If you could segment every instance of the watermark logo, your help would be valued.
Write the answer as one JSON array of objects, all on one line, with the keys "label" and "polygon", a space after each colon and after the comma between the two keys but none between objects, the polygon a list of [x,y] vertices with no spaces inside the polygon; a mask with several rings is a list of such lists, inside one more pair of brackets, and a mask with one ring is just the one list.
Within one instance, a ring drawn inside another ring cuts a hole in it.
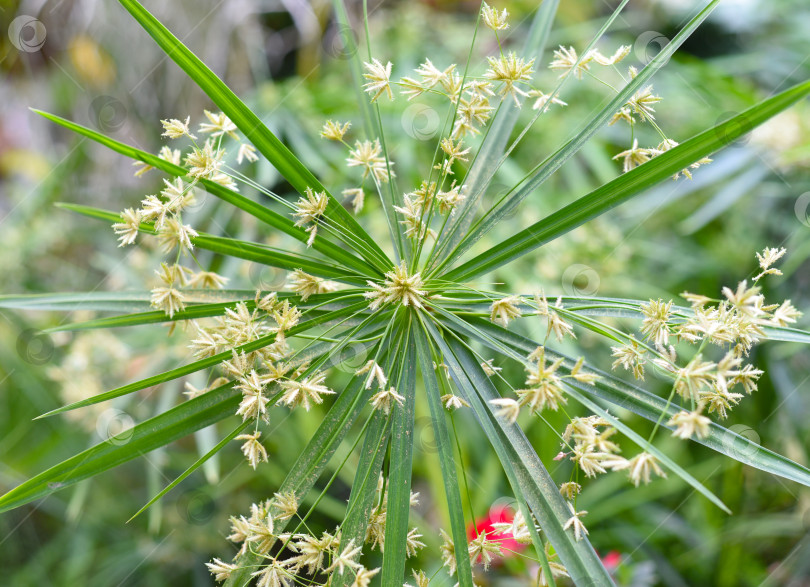
[{"label": "watermark logo", "polygon": [[93,99],[89,108],[89,116],[91,121],[99,131],[107,133],[113,133],[121,129],[126,121],[128,113],[127,109],[121,101],[111,96],[101,95]]},{"label": "watermark logo", "polygon": [[573,264],[564,271],[561,278],[562,289],[567,295],[572,297],[591,296],[597,293],[600,285],[600,278],[598,273],[592,268],[583,264]]},{"label": "watermark logo", "polygon": [[101,440],[117,446],[121,446],[126,444],[132,439],[134,432],[134,422],[131,416],[122,410],[111,408],[101,413],[96,422],[96,431]]},{"label": "watermark logo", "polygon": [[422,141],[426,141],[435,137],[439,131],[440,123],[440,117],[436,110],[423,104],[411,104],[403,113],[401,117],[401,122],[403,130],[412,138]]},{"label": "watermark logo", "polygon": [[32,16],[26,15],[22,15],[15,18],[11,23],[8,30],[8,35],[13,46],[20,51],[28,53],[33,53],[39,51],[45,43],[47,32],[43,23]]},{"label": "watermark logo", "polygon": [[[656,31],[647,31],[638,36],[634,44],[634,53],[637,59],[645,65],[649,64],[669,43],[671,40],[664,35]],[[662,65],[665,65],[669,60],[668,56]]]},{"label": "watermark logo", "polygon": [[54,352],[54,345],[51,339],[48,335],[41,331],[33,329],[26,329],[19,334],[16,343],[16,349],[18,354],[22,360],[32,365],[38,366],[46,364],[52,359]]}]

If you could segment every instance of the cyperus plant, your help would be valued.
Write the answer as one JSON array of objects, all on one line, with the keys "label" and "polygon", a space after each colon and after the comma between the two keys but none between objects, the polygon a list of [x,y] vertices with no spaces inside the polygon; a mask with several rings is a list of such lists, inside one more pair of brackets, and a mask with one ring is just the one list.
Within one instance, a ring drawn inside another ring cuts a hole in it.
[{"label": "cyperus plant", "polygon": [[[353,63],[363,104],[356,120],[324,123],[325,148],[346,149],[346,163],[357,184],[343,191],[349,211],[219,78],[135,0],[119,0],[162,48],[208,95],[220,111],[204,111],[205,123],[192,130],[189,117],[161,121],[170,144],[154,156],[51,114],[41,115],[136,160],[138,176],[155,169],[168,175],[162,191],[119,213],[66,204],[66,208],[110,222],[124,247],[155,234],[168,257],[157,270],[159,284],[140,300],[156,308],[61,327],[81,329],[164,323],[187,323],[193,361],[179,367],[49,412],[49,416],[92,405],[210,369],[209,384],[200,390],[188,384],[188,400],[128,431],[127,443],[104,442],[51,468],[0,497],[0,509],[12,509],[234,415],[241,420],[220,442],[144,507],[152,504],[235,438],[254,470],[269,459],[261,437],[276,412],[332,404],[281,487],[232,520],[231,540],[241,547],[231,562],[217,558],[208,565],[215,577],[229,585],[289,586],[301,582],[335,585],[401,585],[428,528],[411,526],[415,405],[423,401],[431,415],[448,512],[439,559],[458,585],[472,586],[473,568],[485,569],[504,552],[506,538],[531,547],[519,554],[538,563],[537,583],[613,584],[588,540],[585,512],[577,509],[577,496],[589,477],[623,470],[636,487],[656,476],[677,475],[724,511],[725,504],[655,445],[662,428],[754,467],[810,486],[810,470],[751,442],[715,422],[755,389],[762,372],[746,361],[751,347],[764,338],[810,342],[810,334],[789,327],[800,315],[788,301],[768,306],[757,283],[774,273],[784,249],[767,249],[759,255],[760,274],[714,297],[684,293],[690,308],[669,301],[558,296],[554,291],[510,292],[486,289],[478,280],[659,183],[690,174],[714,152],[810,94],[810,82],[796,86],[679,145],[657,125],[651,77],[710,13],[719,0],[710,1],[651,62],[622,76],[617,66],[630,54],[628,46],[601,53],[596,45],[627,3],[623,1],[583,51],[562,47],[554,52],[545,90],[534,85],[558,2],[545,0],[538,9],[522,54],[501,47],[500,32],[509,27],[508,13],[482,4],[476,33],[494,34],[499,51],[483,64],[446,65],[427,58],[413,76],[393,80],[393,64],[366,51]],[[623,162],[623,175],[472,257],[466,254],[608,124],[628,124],[631,147],[615,156]],[[470,410],[496,453],[518,504],[512,520],[468,538],[467,526],[477,512],[467,511],[454,448],[456,410]],[[492,177],[533,125],[565,111],[561,93],[570,82],[596,77],[615,92],[608,104],[497,201],[487,196]],[[403,194],[388,149],[378,102],[427,98],[440,101],[448,115],[423,180]],[[350,431],[358,429],[359,458],[346,512],[337,528],[316,532],[307,523],[313,510],[301,506]],[[197,190],[204,190],[300,244],[289,249],[204,233],[183,221]],[[579,329],[603,336],[613,345],[614,366],[643,381],[646,369],[670,380],[671,391],[665,399],[555,349],[556,342],[576,337]],[[573,464],[568,480],[553,479],[518,424],[576,404],[588,411],[559,431],[562,458]],[[213,271],[200,250],[289,271],[287,286],[277,291],[221,290],[227,279]],[[249,177],[239,166],[257,161],[263,155],[299,195],[292,202]],[[94,307],[94,295],[0,299],[3,306],[50,309]],[[346,347],[363,348],[368,358],[342,390],[331,387],[329,369],[341,363]],[[381,216],[362,219],[387,225],[391,245],[376,242],[355,217],[372,196],[381,203]],[[646,439],[609,411],[613,404],[655,423]],[[542,320],[547,330],[544,340],[532,340],[513,331],[520,320]],[[655,147],[640,147],[634,129],[643,123],[661,136]],[[509,144],[524,100],[534,113],[528,126]],[[498,365],[513,362],[525,368],[526,380],[509,382]],[[601,316],[638,319],[638,332],[626,332]],[[638,446],[630,456],[620,453],[619,436]],[[380,568],[367,563],[371,550],[383,552]],[[417,586],[431,581],[422,570],[411,569]],[[347,25],[346,8],[335,0],[336,17]],[[603,80],[600,67],[618,79]]]}]

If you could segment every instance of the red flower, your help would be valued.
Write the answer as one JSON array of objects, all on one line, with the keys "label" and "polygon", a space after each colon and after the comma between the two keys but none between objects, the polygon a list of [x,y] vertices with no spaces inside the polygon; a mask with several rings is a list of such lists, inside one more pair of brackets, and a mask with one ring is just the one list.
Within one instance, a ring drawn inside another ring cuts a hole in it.
[{"label": "red flower", "polygon": [[502,548],[502,556],[507,557],[511,556],[518,552],[522,551],[526,545],[517,542],[513,537],[512,533],[507,531],[499,532],[492,525],[504,523],[511,524],[514,518],[514,512],[512,508],[506,505],[495,504],[490,509],[487,516],[476,521],[476,524],[468,526],[468,538],[471,540],[486,532],[489,541],[498,541]]}]

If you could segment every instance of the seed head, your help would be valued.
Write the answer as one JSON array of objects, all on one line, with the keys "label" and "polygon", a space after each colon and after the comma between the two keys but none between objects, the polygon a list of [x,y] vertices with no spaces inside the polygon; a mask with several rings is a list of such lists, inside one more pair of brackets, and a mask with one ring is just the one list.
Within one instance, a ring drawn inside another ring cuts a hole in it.
[{"label": "seed head", "polygon": [[369,141],[355,142],[355,148],[350,151],[349,156],[346,160],[349,167],[361,167],[363,170],[363,176],[364,180],[370,173],[376,181],[381,183],[389,181],[389,166],[393,166],[393,162],[388,162],[382,155],[382,149],[379,140],[377,139],[373,142]]},{"label": "seed head", "polygon": [[321,131],[320,136],[326,139],[336,141],[342,141],[344,136],[352,124],[349,122],[342,124],[339,122],[333,122],[332,120],[328,120],[324,125]]},{"label": "seed head", "polygon": [[695,435],[698,438],[705,438],[709,435],[711,420],[697,411],[692,412],[680,411],[669,420],[668,424],[677,428],[673,433],[674,436],[684,439],[688,439]]},{"label": "seed head", "polygon": [[180,138],[186,136],[192,139],[196,139],[196,137],[190,133],[189,127],[190,117],[187,117],[185,122],[177,119],[161,120],[161,123],[164,129],[164,133],[161,135],[172,139]]},{"label": "seed head", "polygon": [[188,154],[185,159],[185,164],[189,169],[189,175],[199,179],[211,177],[215,172],[219,171],[224,155],[224,150],[217,148],[216,150],[212,142],[209,138],[204,144],[203,148],[194,147],[191,153]]},{"label": "seed head", "polygon": [[209,122],[200,124],[199,132],[209,134],[213,137],[218,137],[227,134],[235,140],[240,140],[235,132],[237,129],[236,125],[222,112],[214,113],[204,109],[204,113]]},{"label": "seed head", "polygon": [[141,210],[136,210],[132,208],[128,208],[121,212],[121,222],[112,224],[113,231],[119,236],[119,247],[130,245],[134,243],[137,237],[142,219],[142,214]]},{"label": "seed head", "polygon": [[374,103],[382,94],[386,94],[389,99],[393,101],[393,95],[390,86],[390,77],[393,64],[389,61],[384,67],[381,62],[374,58],[371,63],[364,62],[364,67],[367,71],[362,76],[369,81],[362,88],[370,94],[374,94],[371,100]]},{"label": "seed head", "polygon": [[509,29],[509,25],[507,21],[508,13],[506,9],[503,9],[500,13],[495,9],[491,7],[484,1],[482,9],[481,16],[486,26],[494,31]]},{"label": "seed head", "polygon": [[235,440],[243,440],[245,441],[241,448],[243,453],[254,470],[256,469],[259,462],[268,462],[268,457],[267,452],[259,440],[261,433],[257,431],[253,434],[246,434],[237,436]]},{"label": "seed head", "polygon": [[501,92],[504,96],[511,95],[516,106],[521,107],[517,95],[527,96],[529,94],[520,88],[517,84],[530,81],[534,63],[534,58],[527,62],[523,58],[519,58],[513,51],[507,55],[498,57],[488,57],[490,68],[485,72],[484,77],[495,82],[503,82],[504,85]]},{"label": "seed head", "polygon": [[512,295],[492,302],[490,309],[490,320],[506,328],[512,319],[520,317],[522,314],[519,305],[522,301],[520,297],[516,295]]},{"label": "seed head", "polygon": [[402,260],[401,264],[385,274],[385,280],[382,286],[370,281],[366,282],[373,291],[364,293],[364,297],[370,300],[370,309],[375,310],[383,305],[400,303],[404,306],[411,306],[415,308],[422,308],[424,299],[427,295],[427,291],[423,290],[424,285],[420,273],[409,274],[406,263]]}]

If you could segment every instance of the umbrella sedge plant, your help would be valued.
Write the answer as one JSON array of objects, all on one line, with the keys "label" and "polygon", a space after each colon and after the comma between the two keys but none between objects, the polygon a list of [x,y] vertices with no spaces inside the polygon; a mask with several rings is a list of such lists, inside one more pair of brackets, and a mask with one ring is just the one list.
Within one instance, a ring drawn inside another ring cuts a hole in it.
[{"label": "umbrella sedge plant", "polygon": [[[352,585],[427,585],[437,578],[467,587],[508,551],[503,537],[526,546],[516,554],[531,562],[533,584],[611,585],[613,580],[589,542],[587,513],[577,506],[578,496],[596,475],[626,475],[630,490],[657,477],[678,476],[718,508],[729,509],[709,490],[656,445],[664,434],[695,442],[760,470],[810,486],[810,470],[725,428],[722,423],[734,406],[756,391],[762,371],[749,361],[750,348],[769,339],[810,343],[810,334],[792,327],[801,313],[788,301],[765,300],[760,282],[778,278],[781,247],[757,252],[758,275],[715,292],[683,293],[681,301],[562,296],[538,283],[534,292],[505,291],[486,283],[486,276],[664,181],[687,181],[712,154],[810,94],[810,82],[783,91],[725,122],[678,143],[655,120],[661,101],[650,80],[718,3],[696,2],[696,14],[664,49],[642,68],[626,64],[630,47],[606,47],[603,37],[628,1],[623,1],[585,47],[546,48],[558,1],[541,2],[521,51],[501,43],[510,22],[507,10],[482,4],[473,30],[469,61],[457,65],[429,55],[415,72],[397,72],[394,64],[371,52],[366,15],[366,45],[353,53],[354,86],[363,98],[354,120],[323,121],[323,149],[342,149],[354,185],[344,190],[323,184],[221,80],[136,0],[119,0],[159,46],[212,100],[211,110],[161,121],[167,144],[155,156],[46,112],[40,115],[135,160],[136,175],[163,174],[163,190],[120,212],[67,204],[63,207],[110,223],[123,248],[156,238],[166,257],[156,270],[158,285],[139,298],[153,307],[63,326],[69,330],[167,323],[184,325],[189,347],[188,364],[43,414],[51,417],[204,371],[210,374],[205,388],[189,386],[183,402],[127,431],[127,442],[106,441],[26,481],[0,498],[0,510],[16,508],[220,421],[239,421],[221,441],[145,506],[145,510],[227,445],[238,442],[250,468],[261,468],[269,458],[263,442],[279,414],[323,404],[326,415],[282,483],[223,523],[238,551],[207,564],[215,579],[231,586]],[[629,148],[616,154],[618,177],[529,226],[515,226],[511,237],[472,254],[470,250],[500,222],[517,223],[511,212],[543,192],[543,184],[604,126],[626,125]],[[470,412],[495,452],[518,505],[511,520],[468,537],[467,528],[476,518],[456,453],[458,411]],[[563,115],[576,85],[591,78],[610,88],[608,103],[552,152],[537,158],[535,167],[503,196],[490,196],[493,175],[546,117]],[[438,99],[446,110],[442,130],[420,184],[403,186],[388,150],[380,101],[407,102]],[[441,469],[447,527],[428,527],[410,515],[420,496],[411,490],[416,404],[429,410]],[[298,243],[286,249],[203,232],[184,221],[183,213],[201,189]],[[307,523],[336,478],[323,475],[339,448],[351,438],[357,465],[345,516],[335,528],[317,530]],[[550,411],[575,414],[556,434],[571,475],[554,479],[520,426]],[[275,291],[224,290],[227,280],[206,259],[223,256],[288,271],[287,285]],[[587,357],[561,355],[558,343],[587,331],[605,338],[612,347],[613,372],[599,371]],[[2,306],[32,309],[98,309],[99,294],[2,297]],[[297,196],[290,200],[250,177],[250,164],[262,157],[275,167]],[[361,345],[368,359],[342,388],[334,388],[330,370],[340,364],[346,348]],[[435,566],[415,567],[427,533],[442,536]],[[652,422],[652,433],[644,437],[617,417],[617,407]],[[479,63],[472,48],[482,35],[492,35],[499,50]],[[650,371],[668,380],[670,392],[662,397],[643,388]],[[540,321],[547,335],[535,341],[518,333],[520,321]],[[661,140],[641,147],[635,128],[649,125]],[[362,225],[384,224],[391,242],[378,243]],[[511,381],[496,364],[520,364],[526,377]],[[349,31],[345,5],[335,0],[335,17]],[[616,315],[636,322],[631,332],[614,325]],[[531,120],[515,134],[519,113],[529,110]],[[371,198],[379,202],[372,214],[360,214]]]}]

